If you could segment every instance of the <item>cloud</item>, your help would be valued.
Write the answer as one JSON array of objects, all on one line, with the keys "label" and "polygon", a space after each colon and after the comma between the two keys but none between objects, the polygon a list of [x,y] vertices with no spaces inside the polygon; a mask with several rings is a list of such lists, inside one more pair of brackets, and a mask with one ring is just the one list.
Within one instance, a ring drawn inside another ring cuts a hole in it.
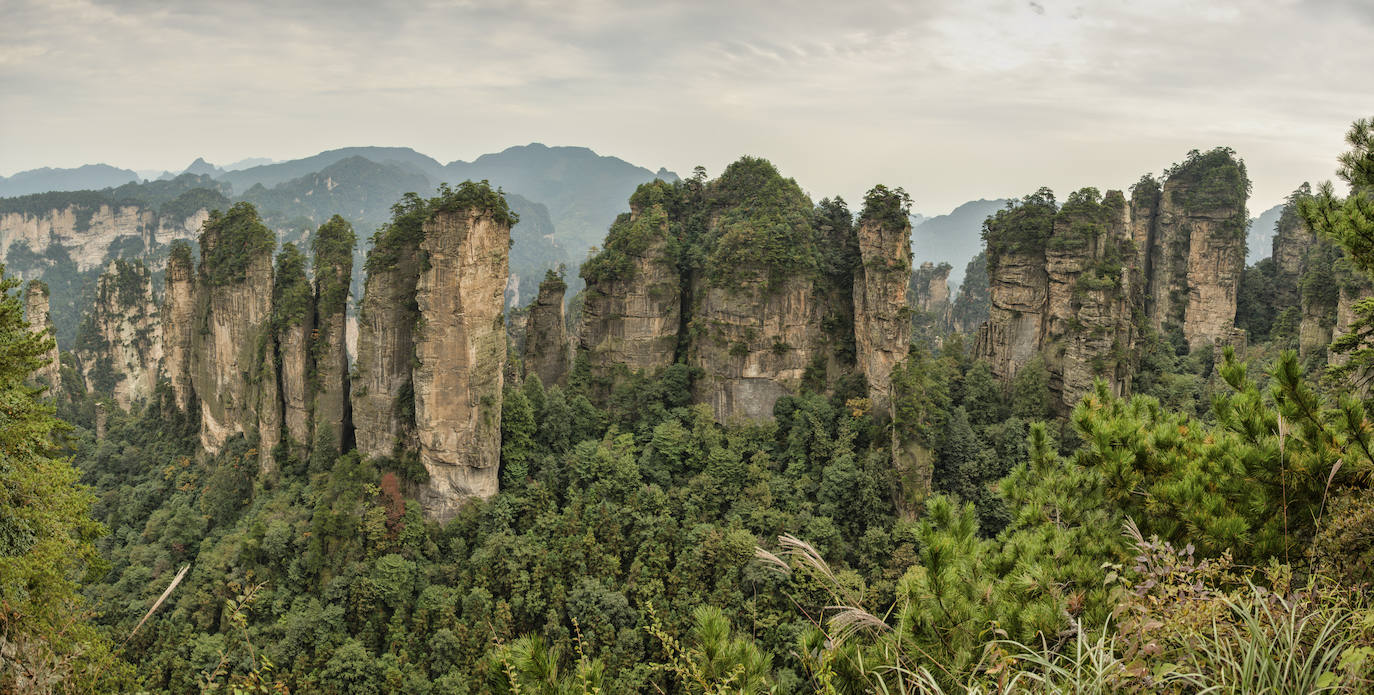
[{"label": "cloud", "polygon": [[878,180],[908,188],[922,210],[941,211],[972,197],[1017,195],[1047,184],[1059,187],[1127,185],[1145,170],[1159,170],[1195,147],[1230,144],[1247,157],[1258,197],[1274,201],[1303,179],[1328,177],[1348,121],[1374,112],[1374,94],[1354,87],[1374,71],[1374,53],[1364,49],[1374,15],[1363,2],[1275,2],[1259,10],[1251,2],[987,0],[961,3],[912,2],[644,3],[619,0],[472,2],[440,0],[264,2],[52,0],[4,0],[13,29],[0,53],[0,172],[101,160],[136,168],[164,168],[202,155],[219,162],[257,155],[285,158],[350,144],[402,144],[444,159],[467,158],[516,143],[584,144],[647,166],[688,170],[699,162],[716,172],[742,152],[768,156],[818,196],[839,193],[853,199]]}]

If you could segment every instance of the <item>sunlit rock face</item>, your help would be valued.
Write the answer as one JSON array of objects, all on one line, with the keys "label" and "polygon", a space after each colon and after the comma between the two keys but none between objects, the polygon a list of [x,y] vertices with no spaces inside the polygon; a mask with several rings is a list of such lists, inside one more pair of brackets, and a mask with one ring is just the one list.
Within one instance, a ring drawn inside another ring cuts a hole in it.
[{"label": "sunlit rock face", "polygon": [[415,430],[421,461],[430,476],[418,495],[428,517],[440,520],[450,519],[468,498],[488,498],[497,492],[500,445],[501,401],[506,352],[503,294],[507,278],[511,225],[477,209],[438,211],[424,226],[424,238],[419,247],[425,254],[415,293],[420,318],[414,337],[415,368],[414,373]]}]

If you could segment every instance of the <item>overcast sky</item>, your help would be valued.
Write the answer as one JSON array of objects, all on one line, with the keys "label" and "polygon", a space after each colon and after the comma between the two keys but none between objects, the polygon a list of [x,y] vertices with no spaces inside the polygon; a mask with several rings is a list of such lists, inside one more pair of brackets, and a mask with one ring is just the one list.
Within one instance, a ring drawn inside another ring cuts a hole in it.
[{"label": "overcast sky", "polygon": [[684,174],[700,163],[713,175],[742,153],[768,157],[816,198],[837,193],[852,199],[877,182],[906,187],[918,211],[937,215],[970,198],[1021,195],[1048,184],[1063,196],[1077,187],[1121,188],[1180,159],[1190,149],[1229,144],[1246,159],[1254,184],[1253,215],[1304,181],[1330,179],[1350,121],[1374,114],[1374,0],[1337,2],[1164,0],[927,2],[645,0],[363,1],[0,0],[6,38],[0,45],[0,175],[36,167],[102,162],[130,169],[181,169],[198,155],[220,164],[258,155],[282,160],[349,145],[406,145],[446,162],[536,141],[551,145],[583,145],[652,169],[665,166]]}]

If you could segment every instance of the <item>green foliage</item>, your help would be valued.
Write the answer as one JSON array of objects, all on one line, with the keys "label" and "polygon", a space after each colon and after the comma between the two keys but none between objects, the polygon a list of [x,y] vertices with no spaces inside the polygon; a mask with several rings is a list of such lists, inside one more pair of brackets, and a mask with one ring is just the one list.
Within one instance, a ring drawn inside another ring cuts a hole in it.
[{"label": "green foliage", "polygon": [[1244,235],[1247,217],[1245,203],[1251,189],[1244,162],[1235,156],[1235,151],[1228,147],[1218,147],[1204,152],[1191,150],[1183,162],[1174,165],[1165,171],[1165,177],[1170,187],[1177,186],[1182,192],[1181,204],[1193,214],[1230,212],[1227,229],[1234,234]]},{"label": "green foliage", "polygon": [[436,197],[430,201],[431,213],[464,211],[491,217],[496,222],[509,226],[516,224],[520,218],[511,210],[501,190],[492,188],[487,180],[476,182],[470,181],[461,182],[455,189],[444,182],[440,184]]},{"label": "green foliage", "polygon": [[263,224],[256,209],[250,204],[240,202],[230,207],[226,212],[212,211],[202,230],[199,241],[202,254],[200,269],[202,277],[213,287],[243,282],[246,278],[249,267],[257,258],[270,257],[275,247],[275,234]]},{"label": "green foliage", "polygon": [[0,671],[0,689],[19,692],[61,688],[69,692],[103,692],[130,687],[128,667],[113,654],[110,639],[86,621],[90,609],[77,593],[81,582],[98,574],[102,564],[93,543],[106,529],[89,517],[94,495],[76,482],[77,473],[58,449],[68,427],[55,417],[53,405],[39,398],[42,390],[29,385],[32,373],[41,365],[54,340],[41,332],[31,332],[22,315],[22,304],[14,290],[19,283],[4,275],[0,265],[0,598],[0,643],[4,643],[6,667]]},{"label": "green foliage", "polygon": [[[1362,119],[1355,122],[1347,134],[1347,142],[1352,148],[1341,155],[1338,175],[1350,188],[1349,195],[1343,198],[1337,196],[1330,182],[1321,183],[1315,195],[1301,199],[1298,205],[1299,213],[1314,231],[1339,245],[1346,253],[1351,263],[1367,277],[1374,276],[1374,119]],[[1360,301],[1355,308],[1356,317],[1347,336],[1343,336],[1332,345],[1333,352],[1350,354],[1350,358],[1345,365],[1333,372],[1339,378],[1355,376],[1366,383],[1374,371],[1374,351],[1369,336],[1374,333],[1374,304]]]},{"label": "green foliage", "polygon": [[910,217],[911,197],[901,188],[890,189],[884,185],[880,184],[871,189],[865,194],[863,209],[859,217],[860,224],[872,223],[891,228],[901,229],[910,225]]},{"label": "green foliage", "polygon": [[994,274],[1003,257],[1015,255],[1041,255],[1054,232],[1054,219],[1058,210],[1053,192],[1047,188],[1042,188],[1036,193],[1026,196],[1019,201],[1010,201],[1005,209],[999,211],[985,221],[982,233],[986,248],[988,274]]},{"label": "green foliage", "polygon": [[352,226],[340,216],[334,214],[318,231],[312,241],[313,264],[318,298],[316,310],[321,317],[341,315],[346,307],[353,266],[353,252],[356,241]]},{"label": "green foliage", "polygon": [[293,243],[286,243],[277,257],[274,277],[273,302],[274,322],[278,331],[288,327],[300,325],[309,321],[312,315],[311,289],[305,273],[306,260],[304,255]]}]

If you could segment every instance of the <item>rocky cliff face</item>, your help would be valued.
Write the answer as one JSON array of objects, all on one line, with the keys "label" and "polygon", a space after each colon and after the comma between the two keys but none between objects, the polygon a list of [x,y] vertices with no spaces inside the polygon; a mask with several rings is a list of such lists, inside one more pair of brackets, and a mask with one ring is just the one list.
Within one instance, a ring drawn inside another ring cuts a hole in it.
[{"label": "rocky cliff face", "polygon": [[1052,232],[1056,209],[1052,194],[1043,190],[997,213],[987,221],[987,258],[990,303],[988,320],[980,327],[975,340],[974,354],[988,362],[994,374],[1007,381],[1040,350],[1049,290],[1045,245]]},{"label": "rocky cliff face", "polygon": [[190,374],[191,352],[195,306],[194,269],[189,245],[183,242],[174,245],[168,260],[165,278],[165,293],[161,311],[163,350],[164,355],[161,370],[161,377],[169,382],[175,407],[183,412],[187,412],[194,397]]},{"label": "rocky cliff face", "polygon": [[595,393],[606,396],[616,380],[631,372],[655,373],[678,362],[691,368],[693,400],[709,405],[718,421],[768,419],[778,398],[807,390],[826,392],[847,376],[863,374],[878,406],[885,409],[892,366],[906,354],[912,326],[907,298],[910,276],[908,199],[903,191],[876,187],[867,195],[859,231],[842,199],[825,199],[815,206],[794,180],[783,178],[768,161],[746,157],[730,165],[717,180],[696,179],[673,187],[659,181],[641,186],[631,198],[631,211],[612,225],[604,250],[581,267],[587,284],[582,310],[578,370],[585,363]]},{"label": "rocky cliff face", "polygon": [[702,370],[703,376],[695,383],[696,400],[710,405],[718,421],[726,421],[739,418],[759,420],[771,417],[774,403],[781,396],[798,392],[808,367],[818,357],[822,357],[821,306],[814,295],[815,285],[811,278],[795,277],[775,286],[762,276],[742,281],[742,286],[733,288],[711,287],[705,280],[699,281],[693,291],[698,298],[689,327],[694,337],[688,356],[688,363]]},{"label": "rocky cliff face", "polygon": [[140,262],[111,261],[97,282],[95,303],[79,331],[75,353],[87,390],[110,395],[121,409],[128,410],[133,403],[147,398],[154,392],[163,347],[158,310],[152,298],[151,273]]},{"label": "rocky cliff face", "polygon": [[366,457],[392,457],[399,447],[409,448],[414,443],[414,397],[411,365],[415,357],[414,331],[418,315],[415,297],[419,271],[418,246],[425,214],[423,201],[417,201],[406,214],[383,229],[382,236],[368,256],[365,288],[359,313],[355,378],[351,395],[352,417],[357,448]]},{"label": "rocky cliff face", "polygon": [[950,291],[948,279],[952,268],[947,263],[935,264],[931,262],[924,262],[912,275],[912,281],[909,294],[912,306],[918,311],[938,315],[947,311],[950,305]]},{"label": "rocky cliff face", "polygon": [[136,204],[116,205],[103,203],[96,205],[81,205],[71,204],[40,212],[11,212],[0,215],[0,263],[5,261],[13,244],[26,245],[30,251],[41,255],[54,245],[66,250],[81,272],[101,267],[109,256],[112,248],[134,239],[139,249],[149,249],[156,243],[167,243],[179,239],[193,239],[208,215],[208,210],[201,209],[182,217],[157,215],[151,208]]},{"label": "rocky cliff face", "polygon": [[351,444],[351,409],[349,401],[349,380],[346,338],[346,309],[351,275],[355,236],[351,226],[336,215],[319,228],[314,240],[315,314],[317,323],[312,350],[318,389],[315,395],[313,411],[316,447],[327,441],[336,452],[344,452]]},{"label": "rocky cliff face", "polygon": [[1058,384],[1052,382],[1065,406],[1071,406],[1091,390],[1094,379],[1103,377],[1118,396],[1126,392],[1135,368],[1134,353],[1136,330],[1131,312],[1136,299],[1130,263],[1134,257],[1128,205],[1122,193],[1110,190],[1096,206],[1084,198],[1070,197],[1055,220],[1053,240],[1047,249],[1047,273],[1049,277],[1047,341],[1057,347],[1050,352],[1051,374],[1058,377]]},{"label": "rocky cliff face", "polygon": [[467,498],[493,496],[497,491],[503,375],[506,353],[503,294],[508,272],[510,222],[483,208],[457,205],[451,209],[440,208],[424,225],[424,238],[420,246],[426,258],[416,286],[416,298],[422,322],[415,335],[414,393],[416,430],[421,461],[430,475],[419,496],[428,517],[444,520],[452,517]]},{"label": "rocky cliff face", "polygon": [[1043,355],[1051,376],[1051,387],[1063,407],[1068,408],[1090,389],[1094,378],[1105,378],[1117,392],[1124,392],[1133,372],[1135,328],[1132,322],[1133,292],[1130,262],[1134,257],[1129,207],[1120,191],[1111,191],[1101,198],[1095,189],[1084,189],[1071,195],[1061,208],[1045,190],[988,220],[991,307],[989,320],[979,331],[974,353],[988,361],[996,375],[1008,380],[1037,354]]},{"label": "rocky cliff face", "polygon": [[[28,283],[24,296],[24,315],[32,331],[45,331],[49,337],[53,336],[53,326],[49,313],[49,291],[47,285],[34,279]],[[43,356],[49,363],[38,369],[35,375],[36,381],[41,385],[49,387],[49,394],[54,394],[61,388],[59,350],[54,339],[53,347]]]},{"label": "rocky cliff face", "polygon": [[[909,217],[896,209],[893,215],[885,202],[871,202],[857,229],[861,263],[854,276],[854,324],[857,366],[868,382],[873,411],[886,414],[891,404],[890,389],[891,375],[896,363],[906,357],[910,345],[911,325],[907,294],[912,269],[911,230]],[[948,303],[948,288],[945,283],[941,303]]]},{"label": "rocky cliff face", "polygon": [[[670,235],[668,218],[661,201],[654,199],[636,201],[632,199],[631,213],[622,216],[608,232],[605,251],[582,267],[582,277],[588,282],[583,301],[579,345],[588,362],[594,380],[602,385],[625,372],[643,371],[652,373],[673,363],[677,349],[682,307],[682,281],[674,259],[669,254]],[[657,182],[645,186],[654,191],[664,184]]]},{"label": "rocky cliff face", "polygon": [[305,256],[295,245],[287,243],[278,255],[274,280],[273,303],[273,319],[283,417],[284,435],[292,453],[299,460],[306,460],[314,440],[311,416],[311,402],[314,390],[309,376],[312,368],[311,338],[314,334],[315,311],[312,289],[305,273]]},{"label": "rocky cliff face", "polygon": [[1150,248],[1153,265],[1147,280],[1153,303],[1146,308],[1156,328],[1179,325],[1190,347],[1195,349],[1227,338],[1233,329],[1240,276],[1243,271],[1248,183],[1244,167],[1229,150],[1219,149],[1203,154],[1192,153],[1187,161],[1171,169],[1163,185]]},{"label": "rocky cliff face", "polygon": [[206,452],[217,453],[231,436],[241,433],[250,434],[258,426],[264,378],[276,378],[263,372],[270,341],[273,283],[272,255],[275,235],[264,226],[250,204],[238,204],[222,215],[209,218],[199,239],[202,254],[196,290],[196,311],[192,322],[191,383],[201,402],[201,445]]},{"label": "rocky cliff face", "polygon": [[1295,307],[1300,305],[1301,297],[1300,281],[1307,266],[1306,260],[1309,253],[1320,241],[1297,213],[1296,197],[1305,193],[1310,194],[1310,187],[1304,187],[1291,196],[1281,213],[1275,226],[1271,256],[1275,265],[1275,304],[1280,307]]},{"label": "rocky cliff face", "polygon": [[564,384],[570,365],[570,353],[565,321],[564,300],[567,284],[556,274],[549,272],[540,284],[538,296],[529,309],[526,326],[523,360],[526,375],[536,374],[544,385]]},{"label": "rocky cliff face", "polygon": [[1096,189],[1084,189],[1071,195],[1060,208],[1047,188],[1026,198],[988,220],[988,261],[991,307],[988,320],[979,331],[974,352],[990,363],[994,372],[1007,380],[1036,353],[1043,354],[1061,404],[1067,408],[1090,389],[1093,378],[1105,378],[1118,393],[1124,392],[1134,373],[1137,319],[1161,332],[1179,331],[1193,349],[1243,341],[1234,325],[1237,298],[1244,261],[1245,204],[1248,187],[1244,166],[1225,148],[1193,154],[1170,170],[1162,185],[1147,175],[1133,188],[1130,201],[1114,190],[1099,198]]}]

